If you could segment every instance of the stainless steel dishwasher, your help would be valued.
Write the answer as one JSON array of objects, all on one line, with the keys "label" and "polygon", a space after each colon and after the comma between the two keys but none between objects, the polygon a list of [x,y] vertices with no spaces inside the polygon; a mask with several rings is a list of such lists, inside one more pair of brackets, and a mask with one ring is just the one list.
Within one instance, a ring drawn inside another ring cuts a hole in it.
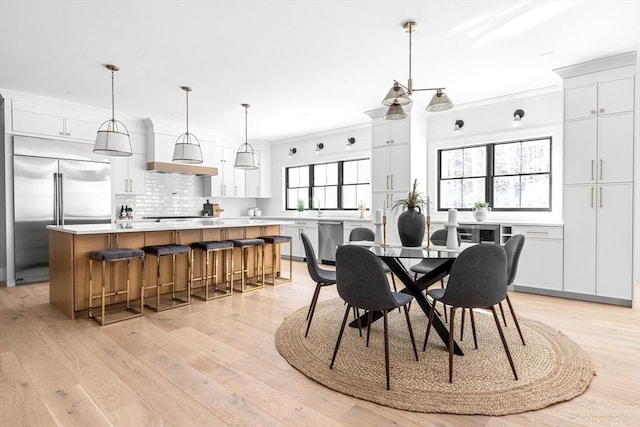
[{"label": "stainless steel dishwasher", "polygon": [[343,221],[318,220],[318,227],[319,257],[321,264],[326,264],[335,265],[336,248],[343,243]]}]

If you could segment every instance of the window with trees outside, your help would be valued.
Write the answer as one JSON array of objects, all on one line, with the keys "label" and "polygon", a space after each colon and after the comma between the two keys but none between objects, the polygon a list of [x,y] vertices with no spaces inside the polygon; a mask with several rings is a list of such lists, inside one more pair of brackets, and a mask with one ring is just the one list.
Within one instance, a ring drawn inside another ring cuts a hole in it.
[{"label": "window with trees outside", "polygon": [[298,200],[303,200],[305,209],[350,210],[356,210],[361,204],[370,208],[370,158],[365,159],[347,160],[292,167],[286,168],[286,210],[295,210]]},{"label": "window with trees outside", "polygon": [[551,211],[551,151],[552,141],[551,137],[539,138],[486,144],[482,145],[438,150],[438,210],[446,210],[452,208],[469,211],[477,201],[487,201],[493,210],[514,211]]}]

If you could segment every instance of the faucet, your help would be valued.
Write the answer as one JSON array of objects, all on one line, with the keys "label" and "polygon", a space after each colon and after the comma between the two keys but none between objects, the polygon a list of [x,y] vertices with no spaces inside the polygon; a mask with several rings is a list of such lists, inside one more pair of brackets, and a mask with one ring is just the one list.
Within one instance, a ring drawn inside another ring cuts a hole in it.
[{"label": "faucet", "polygon": [[317,215],[318,217],[322,217],[322,214],[320,201],[319,197],[316,196],[315,200],[317,201],[317,207],[318,211]]}]

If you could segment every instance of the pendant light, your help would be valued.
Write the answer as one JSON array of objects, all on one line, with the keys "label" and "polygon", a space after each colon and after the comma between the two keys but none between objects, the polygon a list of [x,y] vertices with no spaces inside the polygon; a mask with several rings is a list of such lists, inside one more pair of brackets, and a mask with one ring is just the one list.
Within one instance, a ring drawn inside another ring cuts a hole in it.
[{"label": "pendant light", "polygon": [[248,114],[248,110],[249,104],[241,104],[245,109],[245,142],[241,144],[237,152],[234,166],[235,168],[249,170],[258,169],[255,160],[255,153],[253,148],[248,142],[247,133]]},{"label": "pendant light", "polygon": [[414,89],[412,75],[412,32],[417,28],[417,24],[413,21],[408,21],[403,24],[404,31],[409,33],[409,77],[407,83],[407,87],[394,80],[394,84],[383,99],[382,104],[390,107],[384,117],[386,120],[400,120],[404,119],[408,116],[402,107],[412,102],[410,96],[415,91],[431,91],[436,90],[435,94],[426,108],[427,111],[445,111],[452,108],[453,104],[449,98],[444,92],[444,87],[436,88]]},{"label": "pendant light", "polygon": [[186,132],[179,136],[176,141],[172,158],[173,162],[188,164],[197,164],[203,162],[200,143],[196,136],[189,132],[189,101],[188,97],[189,93],[192,89],[186,86],[182,86],[181,88],[186,94]]},{"label": "pendant light", "polygon": [[111,156],[132,156],[132,151],[129,134],[125,125],[121,122],[115,119],[114,96],[114,73],[119,70],[119,66],[109,65],[104,66],[111,71],[111,95],[112,113],[110,119],[101,124],[97,132],[96,140],[93,151],[95,153]]}]

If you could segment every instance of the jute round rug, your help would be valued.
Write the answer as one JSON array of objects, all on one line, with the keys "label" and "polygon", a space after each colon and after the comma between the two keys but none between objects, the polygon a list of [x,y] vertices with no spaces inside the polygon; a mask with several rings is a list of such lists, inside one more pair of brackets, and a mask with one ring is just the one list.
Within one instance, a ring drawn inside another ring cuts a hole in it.
[{"label": "jute round rug", "polygon": [[[465,356],[454,356],[453,384],[448,383],[448,351],[436,332],[431,332],[426,352],[421,351],[428,319],[414,303],[411,310],[411,320],[421,361],[415,362],[404,314],[394,310],[389,315],[390,357],[390,372],[391,390],[386,391],[382,319],[372,325],[369,348],[365,346],[365,329],[361,338],[356,328],[346,327],[334,368],[329,367],[345,308],[340,298],[318,303],[308,338],[304,338],[307,308],[303,307],[285,319],[276,332],[275,340],[278,351],[295,368],[310,378],[336,391],[362,399],[395,408],[419,412],[462,414],[506,415],[539,409],[555,403],[572,399],[585,391],[594,374],[590,359],[578,345],[561,333],[539,322],[520,318],[520,322],[527,345],[523,346],[511,318],[507,315],[508,328],[503,328],[520,380],[514,379],[493,318],[489,312],[475,311],[479,350],[475,350],[468,315],[464,331],[464,340],[459,342]],[[460,325],[460,312],[455,321]],[[460,330],[456,327],[456,340]]]}]

